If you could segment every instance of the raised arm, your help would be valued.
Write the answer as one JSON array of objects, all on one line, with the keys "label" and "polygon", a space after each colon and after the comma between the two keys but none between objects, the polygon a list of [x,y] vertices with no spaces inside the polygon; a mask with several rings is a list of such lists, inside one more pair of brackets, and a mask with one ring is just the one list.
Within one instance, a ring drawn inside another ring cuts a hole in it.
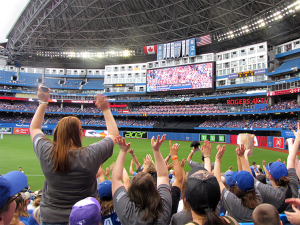
[{"label": "raised arm", "polygon": [[239,157],[241,161],[242,166],[242,170],[248,171],[251,175],[252,173],[252,172],[250,168],[248,160],[246,160],[245,155],[245,148],[244,144],[240,144],[236,149],[236,153]]},{"label": "raised arm", "polygon": [[173,144],[172,146],[171,140],[169,140],[170,152],[170,153],[173,163],[174,170],[176,179],[175,180],[173,184],[173,186],[177,186],[180,190],[181,189],[183,178],[182,169],[181,169],[178,157],[178,150],[180,146],[180,143],[179,145]]},{"label": "raised arm", "polygon": [[108,167],[106,167],[105,175],[107,178],[107,180],[111,180],[110,175],[110,171]]},{"label": "raised arm", "polygon": [[97,173],[96,176],[98,180],[99,184],[103,182],[104,180],[105,182],[104,171],[102,167],[102,164],[99,168]]},{"label": "raised arm", "polygon": [[226,148],[226,146],[224,145],[221,147],[219,144],[217,147],[218,153],[217,151],[214,167],[214,174],[218,181],[220,188],[221,194],[223,190],[225,188],[226,188],[222,181],[221,180],[221,164],[222,158]]},{"label": "raised arm", "polygon": [[211,162],[210,158],[211,154],[211,146],[212,146],[210,142],[207,139],[206,141],[205,139],[204,144],[201,149],[204,157],[204,168],[208,170],[210,173],[211,171]]},{"label": "raised arm", "polygon": [[300,140],[300,123],[298,123],[298,129],[297,131],[293,130],[295,136],[295,140],[293,145],[291,149],[291,151],[289,151],[289,155],[287,159],[287,169],[291,168],[295,168],[295,161],[297,153],[299,148]]},{"label": "raised arm", "polygon": [[119,146],[120,147],[120,151],[117,159],[114,165],[114,167],[112,173],[112,194],[114,194],[117,189],[122,186],[124,186],[122,182],[122,178],[124,165],[126,157],[127,152],[130,147],[130,143],[127,144],[125,140],[125,139],[118,135],[115,141]]},{"label": "raised arm", "polygon": [[96,95],[95,97],[96,101],[95,106],[103,112],[105,123],[106,121],[106,126],[109,138],[110,136],[114,143],[115,146],[116,142],[116,137],[119,136],[119,131],[117,125],[113,116],[110,110],[108,101],[107,96],[100,95]]},{"label": "raised arm", "polygon": [[41,84],[38,88],[38,90],[37,95],[40,100],[40,104],[37,109],[34,115],[30,125],[30,134],[32,141],[36,134],[43,133],[42,130],[42,126],[46,109],[50,95],[50,90],[48,87],[48,91],[47,93],[42,91],[41,88],[42,85]]},{"label": "raised arm", "polygon": [[138,160],[139,159],[135,156],[134,151],[134,149],[132,148],[133,149],[129,149],[128,152],[129,153],[131,154],[132,158],[134,161],[136,165],[137,170],[141,165]]},{"label": "raised arm", "polygon": [[124,185],[126,190],[128,191],[130,184],[130,179],[128,175],[127,171],[124,167],[123,170],[123,176],[122,177]]},{"label": "raised arm", "polygon": [[134,171],[133,170],[133,166],[134,162],[135,161],[131,160],[129,171],[129,173],[133,176]]},{"label": "raised arm", "polygon": [[195,151],[194,152],[194,148],[190,151],[192,152],[188,155],[187,160],[188,164],[189,162],[192,158]]},{"label": "raised arm", "polygon": [[160,149],[161,144],[163,143],[166,137],[165,133],[162,137],[161,139],[159,134],[155,142],[154,135],[151,140],[151,144],[153,151],[156,164],[157,178],[157,187],[162,184],[170,185],[169,184],[168,171],[164,159],[161,154]]}]

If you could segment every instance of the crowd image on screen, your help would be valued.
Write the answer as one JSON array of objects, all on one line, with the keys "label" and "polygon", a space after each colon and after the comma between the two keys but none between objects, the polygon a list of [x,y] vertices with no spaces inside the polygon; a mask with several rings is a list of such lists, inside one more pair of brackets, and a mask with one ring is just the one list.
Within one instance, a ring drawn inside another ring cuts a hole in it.
[{"label": "crowd image on screen", "polygon": [[178,89],[182,88],[186,85],[189,89],[212,88],[212,63],[206,63],[204,64],[192,65],[168,68],[152,70],[148,70],[147,79],[147,85],[150,91],[154,88],[164,87],[166,91],[167,90],[173,87],[175,88],[178,87]]}]

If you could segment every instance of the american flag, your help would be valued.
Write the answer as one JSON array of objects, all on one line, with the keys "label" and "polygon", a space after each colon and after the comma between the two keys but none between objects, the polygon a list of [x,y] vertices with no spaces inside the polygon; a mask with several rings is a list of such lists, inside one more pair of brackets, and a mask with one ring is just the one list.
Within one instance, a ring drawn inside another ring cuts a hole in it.
[{"label": "american flag", "polygon": [[196,37],[196,45],[199,46],[207,45],[212,43],[211,39],[210,34],[207,35],[199,37]]}]

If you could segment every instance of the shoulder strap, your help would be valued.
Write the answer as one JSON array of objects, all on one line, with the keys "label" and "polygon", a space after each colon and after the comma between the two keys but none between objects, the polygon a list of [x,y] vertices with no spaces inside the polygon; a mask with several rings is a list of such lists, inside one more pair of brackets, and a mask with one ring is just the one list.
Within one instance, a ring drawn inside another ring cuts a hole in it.
[{"label": "shoulder strap", "polygon": [[288,184],[288,188],[286,192],[285,198],[282,205],[281,204],[280,208],[277,209],[279,213],[279,214],[283,212],[289,204],[287,203],[285,203],[285,199],[290,198],[292,198],[292,192]]}]

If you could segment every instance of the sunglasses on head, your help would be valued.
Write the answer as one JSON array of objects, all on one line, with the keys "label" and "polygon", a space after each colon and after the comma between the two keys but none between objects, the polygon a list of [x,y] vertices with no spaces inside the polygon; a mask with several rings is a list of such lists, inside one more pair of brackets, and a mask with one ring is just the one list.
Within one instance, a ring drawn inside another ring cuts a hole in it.
[{"label": "sunglasses on head", "polygon": [[10,203],[16,200],[20,195],[20,193],[15,194],[14,197],[13,195],[11,200]]}]

